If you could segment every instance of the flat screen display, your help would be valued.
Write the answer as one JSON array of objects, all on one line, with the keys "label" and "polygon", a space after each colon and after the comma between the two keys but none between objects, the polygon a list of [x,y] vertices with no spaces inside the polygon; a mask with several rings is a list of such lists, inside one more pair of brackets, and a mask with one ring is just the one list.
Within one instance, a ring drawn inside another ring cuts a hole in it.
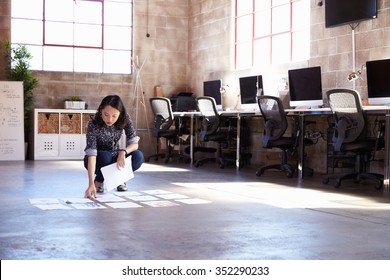
[{"label": "flat screen display", "polygon": [[222,104],[221,91],[220,91],[222,83],[222,81],[220,80],[211,80],[209,81],[205,81],[203,82],[203,86],[204,96],[209,96],[214,98],[217,106],[221,106]]},{"label": "flat screen display", "polygon": [[289,84],[290,106],[297,107],[295,106],[316,107],[323,105],[322,88],[321,69],[320,65],[315,67],[304,68],[298,69],[293,69],[288,71]]},{"label": "flat screen display", "polygon": [[367,85],[368,91],[368,100],[369,104],[389,104],[390,100],[390,84],[389,80],[390,66],[390,59],[381,60],[369,61],[366,62]]},{"label": "flat screen display", "polygon": [[263,82],[262,77],[263,76],[259,75],[258,76],[254,76],[242,77],[239,78],[240,90],[240,94],[241,104],[257,104],[257,94],[263,95]]},{"label": "flat screen display", "polygon": [[327,28],[350,23],[357,22],[362,20],[376,18],[377,16],[377,0],[325,0],[325,25]]}]

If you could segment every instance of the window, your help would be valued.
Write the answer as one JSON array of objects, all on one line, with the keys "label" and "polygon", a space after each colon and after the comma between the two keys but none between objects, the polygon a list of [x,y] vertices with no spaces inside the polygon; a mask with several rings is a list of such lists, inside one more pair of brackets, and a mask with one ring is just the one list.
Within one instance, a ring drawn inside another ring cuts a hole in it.
[{"label": "window", "polygon": [[55,71],[87,72],[98,73],[114,73],[127,74],[131,73],[131,66],[133,31],[133,0],[12,0],[12,21],[11,40],[12,44],[25,44],[34,57],[30,66],[32,70]]},{"label": "window", "polygon": [[236,0],[236,11],[235,24],[236,28],[235,45],[235,69],[241,69],[250,68],[257,65],[276,64],[309,59],[310,49],[310,0],[250,0],[242,1]]}]

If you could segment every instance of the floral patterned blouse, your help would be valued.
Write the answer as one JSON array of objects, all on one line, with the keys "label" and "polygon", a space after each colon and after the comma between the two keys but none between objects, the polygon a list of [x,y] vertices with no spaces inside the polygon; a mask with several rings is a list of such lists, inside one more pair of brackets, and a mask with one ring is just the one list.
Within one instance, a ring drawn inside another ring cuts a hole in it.
[{"label": "floral patterned blouse", "polygon": [[119,141],[122,135],[123,130],[126,136],[126,146],[134,143],[138,143],[140,138],[136,134],[135,130],[131,121],[129,117],[129,120],[124,129],[119,129],[114,126],[106,126],[108,125],[98,126],[94,119],[90,120],[87,127],[86,138],[86,147],[84,150],[86,156],[97,156],[97,151],[111,151],[115,157],[118,153],[119,147]]}]

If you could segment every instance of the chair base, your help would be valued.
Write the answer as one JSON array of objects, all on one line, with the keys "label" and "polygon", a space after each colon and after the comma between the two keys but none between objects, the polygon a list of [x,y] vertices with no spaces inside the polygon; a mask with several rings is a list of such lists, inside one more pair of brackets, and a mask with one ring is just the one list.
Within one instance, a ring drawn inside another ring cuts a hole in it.
[{"label": "chair base", "polygon": [[362,173],[358,175],[358,179],[359,181],[366,180],[374,180],[376,183],[375,188],[377,189],[381,189],[383,186],[384,176],[383,174],[373,173]]},{"label": "chair base", "polygon": [[150,160],[150,159],[154,158],[155,161],[158,161],[159,158],[165,158],[166,156],[166,154],[164,153],[158,153],[151,155],[146,158],[145,157],[145,162],[149,162]]},{"label": "chair base", "polygon": [[[294,175],[297,169],[297,167],[295,167],[289,164],[270,164],[272,165],[267,165],[262,167],[257,170],[256,175],[256,176],[260,176],[266,171],[264,170],[272,169],[276,169],[282,171],[287,171],[287,177],[290,178]],[[313,176],[314,172],[314,170],[313,169],[308,167],[304,167],[303,172],[304,175]]]},{"label": "chair base", "polygon": [[219,152],[217,153],[221,155],[219,156],[215,157],[206,157],[195,160],[195,165],[193,166],[198,167],[202,165],[207,162],[217,162],[220,168],[225,168],[231,162],[234,166],[236,161],[235,154],[233,155],[225,155],[221,156],[222,152],[215,148],[203,147],[197,147],[196,149],[195,147],[195,152],[199,152],[214,153]]},{"label": "chair base", "polygon": [[291,165],[287,164],[269,164],[271,165],[266,165],[258,169],[256,173],[256,176],[260,176],[267,170],[272,169],[276,169],[282,171],[287,171],[287,177],[289,178],[293,177],[293,176],[295,172],[295,167]]},{"label": "chair base", "polygon": [[145,160],[145,162],[149,162],[150,160],[150,159],[154,158],[155,161],[157,161],[161,158],[164,159],[164,162],[167,163],[175,158],[186,160],[190,161],[190,156],[182,154],[172,153],[157,153],[147,157]]},{"label": "chair base", "polygon": [[384,176],[382,174],[372,173],[359,173],[355,172],[353,173],[329,175],[328,175],[324,177],[323,182],[324,184],[328,184],[331,179],[335,180],[334,187],[339,188],[341,184],[342,181],[347,180],[353,179],[355,183],[359,183],[364,180],[371,180],[375,181],[375,188],[380,190],[383,186],[383,180]]},{"label": "chair base", "polygon": [[[207,162],[214,162],[218,159],[215,157],[213,157],[209,156],[211,157],[206,157],[195,160],[194,166],[197,167],[201,166],[202,165]],[[217,152],[217,150],[216,148],[204,147],[195,147],[193,152],[194,152],[195,155],[198,152],[208,153],[212,153],[213,154]]]}]

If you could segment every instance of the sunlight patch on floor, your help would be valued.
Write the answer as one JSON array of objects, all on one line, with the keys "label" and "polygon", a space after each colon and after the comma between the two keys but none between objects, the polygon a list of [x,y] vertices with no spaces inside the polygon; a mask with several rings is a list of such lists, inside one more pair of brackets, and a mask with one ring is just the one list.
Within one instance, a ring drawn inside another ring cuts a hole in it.
[{"label": "sunlight patch on floor", "polygon": [[[209,183],[173,183],[176,185],[189,188],[194,188],[200,191],[205,190],[207,191],[212,190],[227,194],[239,196],[242,203],[242,198],[248,198],[248,200],[257,202],[281,208],[311,208],[366,209],[381,210],[390,209],[390,202],[384,203],[374,201],[368,197],[364,197],[345,194],[332,193],[318,190],[286,187],[277,184],[267,183],[259,183],[253,184],[232,182],[230,183],[221,183],[211,182]],[[217,198],[222,199],[223,195]]]},{"label": "sunlight patch on floor", "polygon": [[161,165],[157,164],[144,163],[141,167],[137,172],[188,172],[191,170],[187,168],[182,168],[166,166]]}]

